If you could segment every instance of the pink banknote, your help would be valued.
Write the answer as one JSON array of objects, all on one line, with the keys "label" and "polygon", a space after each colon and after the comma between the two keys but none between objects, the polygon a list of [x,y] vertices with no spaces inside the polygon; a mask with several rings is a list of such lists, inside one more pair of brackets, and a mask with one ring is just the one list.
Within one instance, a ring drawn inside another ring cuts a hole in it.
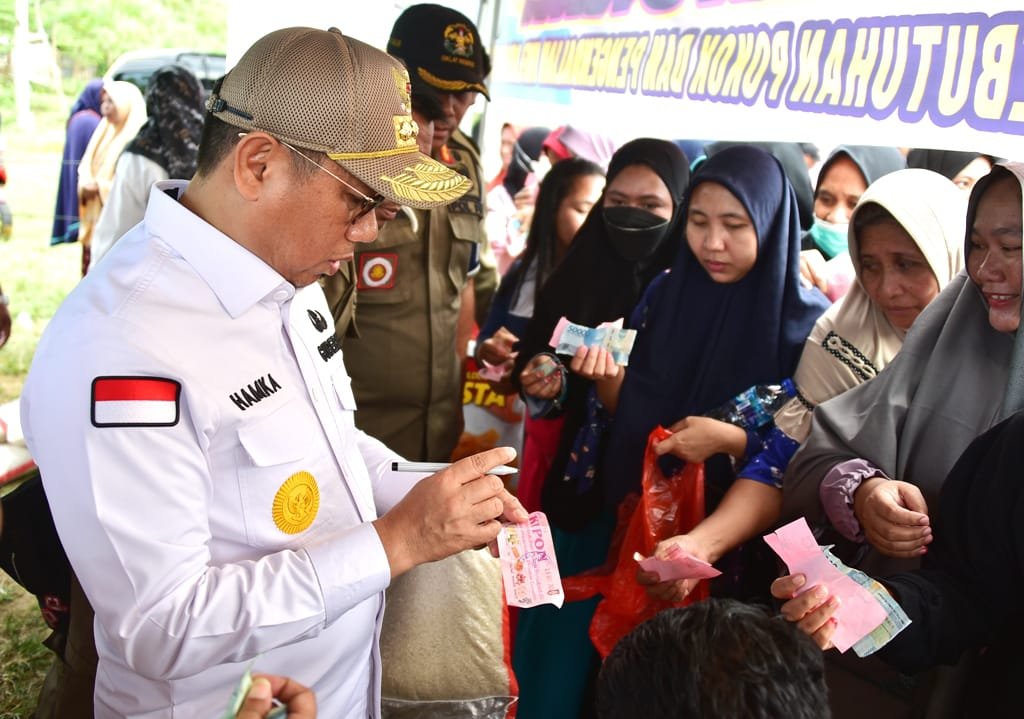
[{"label": "pink banknote", "polygon": [[525,523],[503,525],[497,539],[506,599],[510,606],[531,607],[546,603],[562,607],[564,596],[550,529],[546,515],[541,512],[532,512]]},{"label": "pink banknote", "polygon": [[844,652],[870,633],[886,619],[887,612],[871,593],[831,563],[817,543],[804,518],[802,517],[765,536],[764,540],[786,564],[791,574],[804,574],[806,578],[805,591],[819,585],[827,586],[830,596],[838,597],[841,603],[835,615],[837,625],[832,641],[840,652]]},{"label": "pink banknote", "polygon": [[634,558],[645,571],[656,573],[662,582],[684,579],[701,579],[717,577],[722,573],[708,563],[682,550],[677,545],[672,545],[669,550],[669,555],[665,560],[654,556],[645,558],[639,553],[634,553]]},{"label": "pink banknote", "polygon": [[496,382],[501,381],[505,374],[505,369],[504,365],[494,365],[481,361],[478,372],[479,377],[485,380]]}]

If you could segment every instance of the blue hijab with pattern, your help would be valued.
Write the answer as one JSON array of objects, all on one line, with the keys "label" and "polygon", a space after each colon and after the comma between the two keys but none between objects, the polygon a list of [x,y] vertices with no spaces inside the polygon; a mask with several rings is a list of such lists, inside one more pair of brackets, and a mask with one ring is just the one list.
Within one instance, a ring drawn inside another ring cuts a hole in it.
[{"label": "blue hijab with pattern", "polygon": [[649,432],[658,424],[667,426],[684,417],[706,413],[751,386],[778,382],[794,373],[806,336],[830,302],[818,291],[801,287],[799,264],[801,231],[796,196],[778,160],[759,148],[743,145],[726,149],[708,159],[693,176],[686,198],[703,182],[720,183],[742,203],[754,225],[758,241],[757,261],[747,275],[735,283],[719,284],[710,278],[687,243],[683,242],[670,273],[652,287],[646,298],[649,302],[625,375],[602,466],[607,502],[614,506],[628,493],[639,489],[644,449]]}]

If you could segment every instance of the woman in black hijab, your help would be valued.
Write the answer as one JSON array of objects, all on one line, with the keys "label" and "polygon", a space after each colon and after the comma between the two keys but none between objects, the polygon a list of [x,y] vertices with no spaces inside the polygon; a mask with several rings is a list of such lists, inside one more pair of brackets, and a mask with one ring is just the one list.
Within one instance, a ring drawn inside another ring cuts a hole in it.
[{"label": "woman in black hijab", "polygon": [[[640,138],[622,146],[610,161],[604,193],[578,232],[568,254],[541,289],[532,319],[519,348],[514,378],[519,380],[534,415],[552,418],[528,420],[520,482],[544,481],[543,507],[553,525],[560,574],[568,576],[604,563],[613,517],[604,512],[579,533],[563,533],[559,527],[580,526],[602,511],[601,497],[597,492],[579,499],[572,489],[564,503],[547,490],[560,487],[572,444],[587,415],[587,395],[592,383],[569,371],[551,351],[548,341],[560,317],[589,326],[628,317],[650,281],[670,266],[683,242],[683,199],[689,178],[687,157],[671,142]],[[513,664],[520,687],[519,715],[525,717],[545,716],[573,717],[592,714],[592,693],[598,658],[587,631],[597,599],[569,603],[559,610],[545,605],[520,614]],[[533,476],[526,475],[526,464],[536,468]]]},{"label": "woman in black hijab", "polygon": [[993,156],[972,152],[930,149],[911,149],[907,156],[907,167],[932,170],[946,177],[962,190],[970,191],[978,180],[991,171],[994,160]]},{"label": "woman in black hijab", "polygon": [[[534,422],[528,423],[524,463],[532,462],[525,455],[532,449],[553,457],[542,477],[521,476],[521,482],[544,481],[562,475],[574,439],[586,414],[586,395],[591,383],[572,373],[552,354],[548,342],[561,316],[579,325],[591,326],[627,318],[651,280],[670,266],[682,242],[684,221],[680,210],[689,178],[687,157],[671,142],[652,139],[636,139],[619,148],[611,160],[604,192],[580,229],[565,259],[545,282],[536,301],[533,317],[519,346],[513,377],[519,382]],[[564,525],[596,512],[576,512],[578,499],[573,497],[568,517],[562,518],[560,508],[551,504],[542,505],[552,522]],[[532,440],[542,435],[558,441],[538,446]],[[541,416],[559,425],[561,429],[535,421]],[[599,500],[590,509],[599,510]]]},{"label": "woman in black hijab", "polygon": [[168,65],[159,69],[151,76],[146,93],[147,119],[137,134],[126,146],[118,161],[110,194],[96,225],[93,237],[89,268],[93,267],[125,232],[142,220],[153,183],[169,179],[190,179],[195,174],[199,143],[203,125],[203,89],[193,72],[179,65]]},{"label": "woman in black hijab", "polygon": [[512,156],[504,177],[502,183],[511,198],[515,198],[516,194],[525,186],[526,181],[533,170],[533,162],[539,160],[543,141],[551,131],[545,127],[532,127],[524,130],[517,138],[512,150]]},{"label": "woman in black hijab", "polygon": [[802,240],[802,250],[818,249],[827,260],[847,251],[847,237],[849,217],[865,189],[878,178],[906,167],[906,160],[894,147],[843,145],[835,148],[820,170],[814,192],[814,223]]}]

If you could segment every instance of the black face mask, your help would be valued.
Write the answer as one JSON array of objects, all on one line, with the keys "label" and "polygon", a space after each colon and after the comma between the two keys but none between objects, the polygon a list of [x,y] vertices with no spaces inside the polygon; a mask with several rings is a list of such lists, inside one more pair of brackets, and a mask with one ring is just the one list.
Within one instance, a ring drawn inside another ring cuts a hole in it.
[{"label": "black face mask", "polygon": [[621,206],[623,207],[604,207],[603,215],[610,242],[617,253],[624,259],[631,262],[641,261],[652,256],[664,240],[669,224],[669,220],[639,208]]}]

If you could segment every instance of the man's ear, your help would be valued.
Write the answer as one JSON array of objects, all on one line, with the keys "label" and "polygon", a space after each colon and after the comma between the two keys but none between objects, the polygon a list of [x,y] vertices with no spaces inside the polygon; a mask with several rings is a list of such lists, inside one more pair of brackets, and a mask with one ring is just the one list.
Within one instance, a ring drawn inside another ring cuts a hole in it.
[{"label": "man's ear", "polygon": [[234,152],[233,177],[235,185],[240,195],[248,201],[257,201],[263,191],[268,172],[278,144],[271,136],[260,132],[249,132],[240,138]]}]

